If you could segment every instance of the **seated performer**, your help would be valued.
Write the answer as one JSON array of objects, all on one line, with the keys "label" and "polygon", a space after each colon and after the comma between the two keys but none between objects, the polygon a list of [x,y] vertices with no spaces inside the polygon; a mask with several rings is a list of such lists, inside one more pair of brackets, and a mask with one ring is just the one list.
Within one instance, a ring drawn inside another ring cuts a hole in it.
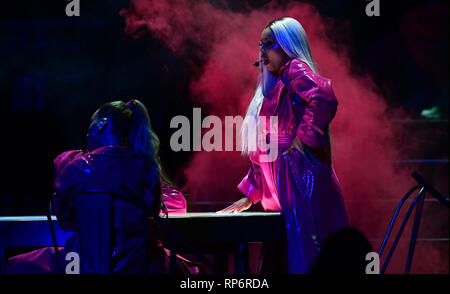
[{"label": "seated performer", "polygon": [[[152,130],[148,113],[144,105],[137,100],[132,100],[127,103],[116,101],[103,104],[93,115],[89,127],[87,152],[77,150],[64,152],[55,159],[55,177],[54,188],[57,193],[53,203],[58,223],[63,230],[73,232],[59,252],[60,259],[57,260],[54,249],[49,247],[40,249],[10,258],[8,264],[7,273],[54,273],[63,272],[67,263],[64,258],[68,252],[80,252],[79,237],[77,230],[74,193],[90,190],[106,190],[125,195],[124,187],[140,198],[140,201],[155,212],[161,212],[161,197],[169,213],[186,213],[186,201],[181,193],[165,185],[161,194],[161,181],[159,170],[161,169],[158,155],[159,139]],[[130,202],[114,199],[112,211],[114,217],[113,226],[113,250],[112,259],[113,271],[119,273],[167,273],[169,261],[168,252],[157,239],[151,237],[148,245],[150,257],[146,259],[146,250],[144,236],[146,228],[146,216],[143,210]],[[177,273],[196,273],[199,269],[177,255]]]}]

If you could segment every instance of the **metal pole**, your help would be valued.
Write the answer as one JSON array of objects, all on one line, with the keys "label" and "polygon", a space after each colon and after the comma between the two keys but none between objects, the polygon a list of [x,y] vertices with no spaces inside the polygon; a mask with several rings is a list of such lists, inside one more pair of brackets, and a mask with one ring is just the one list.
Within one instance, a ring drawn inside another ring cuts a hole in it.
[{"label": "metal pole", "polygon": [[421,215],[423,210],[424,200],[426,196],[426,191],[424,191],[422,197],[420,198],[418,206],[416,208],[415,218],[411,237],[409,250],[407,260],[405,271],[406,274],[409,274],[411,266],[417,237],[419,228]]},{"label": "metal pole", "polygon": [[414,191],[422,187],[420,186],[416,186],[409,191],[407,192],[398,205],[395,212],[393,216],[390,224],[388,229],[386,233],[382,244],[379,251],[378,255],[381,257],[382,254],[388,238],[390,234],[394,224],[397,218],[399,212],[404,203],[410,196]]},{"label": "metal pole", "polygon": [[422,187],[418,194],[413,201],[409,208],[402,224],[398,232],[390,251],[386,259],[380,272],[382,274],[384,273],[386,269],[392,255],[395,249],[403,231],[411,213],[416,203],[419,198],[423,193],[424,189],[424,187]]}]

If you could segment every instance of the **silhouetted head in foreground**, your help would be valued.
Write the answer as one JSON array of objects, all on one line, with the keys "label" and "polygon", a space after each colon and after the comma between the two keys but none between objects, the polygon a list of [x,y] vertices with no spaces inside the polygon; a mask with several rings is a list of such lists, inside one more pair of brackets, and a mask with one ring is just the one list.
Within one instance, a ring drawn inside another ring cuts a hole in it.
[{"label": "silhouetted head in foreground", "polygon": [[315,263],[310,269],[310,273],[351,273],[364,274],[367,265],[370,261],[366,261],[366,254],[372,251],[372,248],[370,242],[360,231],[352,228],[346,228],[334,233],[327,239],[321,249],[321,253]]}]

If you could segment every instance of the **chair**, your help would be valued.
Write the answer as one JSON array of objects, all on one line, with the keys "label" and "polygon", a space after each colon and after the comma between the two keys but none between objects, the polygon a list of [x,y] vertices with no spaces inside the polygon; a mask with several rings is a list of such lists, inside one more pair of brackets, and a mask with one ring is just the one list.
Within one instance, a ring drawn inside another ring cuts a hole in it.
[{"label": "chair", "polygon": [[80,253],[81,261],[80,266],[81,272],[87,273],[106,274],[112,272],[111,256],[112,258],[112,249],[114,245],[112,238],[112,226],[113,222],[112,215],[112,195],[106,192],[86,192],[75,196],[76,219],[80,243]]},{"label": "chair", "polygon": [[[176,232],[169,225],[166,220],[162,219],[158,214],[150,209],[144,202],[125,186],[120,186],[127,195],[109,191],[101,190],[90,190],[73,193],[56,193],[51,197],[48,219],[56,254],[59,254],[51,217],[52,213],[52,209],[51,204],[54,197],[65,196],[71,195],[75,197],[76,221],[80,244],[81,273],[90,273],[103,274],[112,273],[112,248],[114,247],[113,232],[113,222],[112,201],[116,199],[131,203],[137,207],[142,208],[147,216],[146,227],[148,223],[148,217],[151,217],[157,223],[162,226],[169,235],[171,252],[170,265],[170,272],[175,273],[175,262],[176,256],[174,243],[178,242],[192,253],[215,274],[219,273],[211,263]],[[144,231],[145,248],[148,248],[149,235]],[[147,259],[147,251],[146,249],[145,263],[148,264]]]},{"label": "chair", "polygon": [[[114,244],[113,224],[114,224],[112,205],[115,198],[119,199],[123,201],[132,202],[125,197],[110,191],[100,190],[87,190],[69,194],[74,197],[75,203],[76,226],[79,238],[80,252],[80,273],[107,274],[112,272],[112,259]],[[57,246],[51,217],[48,217],[50,228],[57,257],[60,255]],[[68,193],[55,193],[52,198],[51,203],[54,197],[67,197]],[[144,230],[143,235],[145,241],[146,235]],[[49,215],[53,214],[50,207]]]}]

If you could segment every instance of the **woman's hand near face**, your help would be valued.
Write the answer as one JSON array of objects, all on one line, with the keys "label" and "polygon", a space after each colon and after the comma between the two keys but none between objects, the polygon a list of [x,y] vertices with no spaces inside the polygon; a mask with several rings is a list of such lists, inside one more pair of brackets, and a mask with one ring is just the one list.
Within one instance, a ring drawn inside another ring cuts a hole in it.
[{"label": "woman's hand near face", "polygon": [[216,213],[220,214],[224,214],[232,212],[235,213],[239,213],[250,208],[252,204],[252,202],[249,198],[245,197],[235,202],[231,205],[227,207],[226,208],[216,212]]}]

